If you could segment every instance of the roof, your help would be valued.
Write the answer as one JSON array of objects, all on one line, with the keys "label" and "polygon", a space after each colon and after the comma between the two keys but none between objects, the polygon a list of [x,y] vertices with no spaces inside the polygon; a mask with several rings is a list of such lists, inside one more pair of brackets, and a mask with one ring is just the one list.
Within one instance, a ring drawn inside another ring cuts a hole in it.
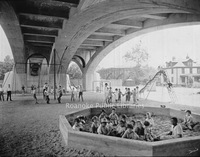
[{"label": "roof", "polygon": [[181,62],[179,62],[172,67],[187,67]]}]

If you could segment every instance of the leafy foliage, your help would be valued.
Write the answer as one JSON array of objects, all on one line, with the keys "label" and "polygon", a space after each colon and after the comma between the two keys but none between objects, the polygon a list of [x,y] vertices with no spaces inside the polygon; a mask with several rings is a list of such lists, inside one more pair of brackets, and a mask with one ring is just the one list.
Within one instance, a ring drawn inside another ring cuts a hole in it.
[{"label": "leafy foliage", "polygon": [[146,49],[143,47],[142,48],[142,44],[140,41],[139,43],[134,46],[136,47],[133,47],[131,51],[127,52],[124,56],[125,60],[128,61],[132,61],[136,63],[136,66],[140,66],[147,61],[149,56]]},{"label": "leafy foliage", "polygon": [[67,72],[69,75],[71,79],[81,79],[82,77],[82,73],[80,69],[76,63],[72,62],[69,66],[68,70],[67,71]]},{"label": "leafy foliage", "polygon": [[128,79],[133,80],[135,83],[135,85],[144,84],[149,80],[149,78],[154,76],[156,72],[157,71],[153,68],[146,65],[144,67],[144,63],[149,60],[148,59],[149,56],[146,49],[143,47],[141,42],[140,42],[134,46],[131,51],[128,52],[123,56],[127,62],[133,62],[132,66],[133,65],[135,65],[135,66],[128,68],[113,68],[101,69],[97,71],[100,75],[101,79],[121,79],[124,81],[126,81]]},{"label": "leafy foliage", "polygon": [[6,73],[12,70],[14,64],[14,60],[12,59],[11,58],[8,54],[4,59],[4,61],[0,63],[0,80],[3,80],[5,75],[5,73]]}]

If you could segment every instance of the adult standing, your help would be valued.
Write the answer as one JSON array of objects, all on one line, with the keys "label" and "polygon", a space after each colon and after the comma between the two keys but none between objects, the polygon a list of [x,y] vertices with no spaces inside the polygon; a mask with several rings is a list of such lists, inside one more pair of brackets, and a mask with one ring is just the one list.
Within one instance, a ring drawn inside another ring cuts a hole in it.
[{"label": "adult standing", "polygon": [[82,101],[83,103],[83,89],[81,84],[79,87],[79,102],[81,97]]},{"label": "adult standing", "polygon": [[11,96],[11,88],[10,84],[8,84],[7,93],[7,102],[10,97],[10,101],[12,101]]},{"label": "adult standing", "polygon": [[4,90],[3,92],[2,84],[0,84],[0,101],[4,101]]}]

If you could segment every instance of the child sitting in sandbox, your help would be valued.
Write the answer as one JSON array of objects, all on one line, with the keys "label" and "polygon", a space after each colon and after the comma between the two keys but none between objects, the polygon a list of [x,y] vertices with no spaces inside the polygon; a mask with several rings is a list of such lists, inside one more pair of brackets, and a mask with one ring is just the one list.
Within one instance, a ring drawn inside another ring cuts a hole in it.
[{"label": "child sitting in sandbox", "polygon": [[152,113],[148,112],[146,113],[146,117],[145,121],[148,121],[150,123],[150,127],[153,127],[154,125],[154,121],[152,117],[151,118],[151,114]]},{"label": "child sitting in sandbox", "polygon": [[137,140],[139,139],[139,137],[135,131],[133,129],[133,125],[129,124],[127,124],[127,129],[123,135],[122,138],[132,139]]},{"label": "child sitting in sandbox", "polygon": [[149,122],[150,121],[145,121],[144,124],[144,140],[147,141],[154,142],[152,141],[157,141],[160,139],[154,136],[156,135],[153,135],[151,126]]},{"label": "child sitting in sandbox", "polygon": [[139,119],[136,123],[136,126],[135,131],[138,135],[140,140],[143,140],[144,138],[144,128],[142,123]]},{"label": "child sitting in sandbox", "polygon": [[97,115],[96,117],[95,115],[92,119],[91,132],[97,134],[97,130],[99,126],[98,119]]},{"label": "child sitting in sandbox", "polygon": [[159,140],[164,140],[176,138],[181,138],[183,137],[183,133],[182,128],[180,124],[178,124],[178,119],[176,117],[172,117],[171,120],[172,125],[171,128],[170,132],[166,132],[161,134],[161,135],[157,137]]},{"label": "child sitting in sandbox", "polygon": [[116,108],[113,108],[111,114],[109,116],[110,119],[112,124],[115,125],[119,124],[118,123],[118,115],[116,113]]},{"label": "child sitting in sandbox", "polygon": [[107,115],[104,109],[103,108],[99,116],[99,121],[101,121],[101,119],[106,117]]},{"label": "child sitting in sandbox", "polygon": [[194,122],[194,118],[192,117],[191,112],[192,111],[188,110],[187,109],[186,114],[184,118],[184,120],[182,124],[182,127],[185,131],[187,129],[192,130],[196,123]]},{"label": "child sitting in sandbox", "polygon": [[120,120],[119,124],[111,130],[109,135],[118,137],[122,137],[122,136],[126,130],[126,123],[122,120]]},{"label": "child sitting in sandbox", "polygon": [[72,126],[73,130],[79,131],[83,130],[83,128],[81,124],[80,123],[80,119],[79,118],[75,118],[73,128]]},{"label": "child sitting in sandbox", "polygon": [[101,119],[101,123],[97,130],[98,135],[99,134],[108,135],[109,133],[109,129],[107,127],[107,119],[105,117]]}]

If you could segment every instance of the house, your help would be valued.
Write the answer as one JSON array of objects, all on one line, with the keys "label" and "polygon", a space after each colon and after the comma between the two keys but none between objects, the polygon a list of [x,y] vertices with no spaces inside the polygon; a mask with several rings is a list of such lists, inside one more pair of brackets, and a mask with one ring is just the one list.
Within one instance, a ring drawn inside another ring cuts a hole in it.
[{"label": "house", "polygon": [[174,58],[170,61],[168,62],[166,62],[166,68],[163,69],[166,71],[166,72],[171,83],[178,86],[200,87],[200,64],[197,64],[194,60],[187,56],[185,60],[179,60],[179,61]]}]

